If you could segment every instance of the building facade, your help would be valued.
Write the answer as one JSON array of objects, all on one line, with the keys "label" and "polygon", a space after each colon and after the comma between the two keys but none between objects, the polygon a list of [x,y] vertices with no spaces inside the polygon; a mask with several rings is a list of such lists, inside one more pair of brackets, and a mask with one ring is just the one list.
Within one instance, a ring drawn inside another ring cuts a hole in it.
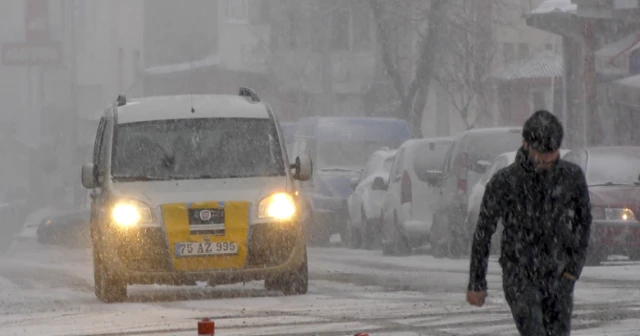
[{"label": "building facade", "polygon": [[617,50],[612,44],[627,38],[639,30],[639,18],[640,2],[636,0],[546,0],[535,10],[526,15],[527,25],[561,36],[563,47],[564,76],[563,85],[564,98],[563,107],[563,118],[568,127],[567,138],[567,147],[574,147],[607,144],[639,143],[629,138],[634,131],[625,129],[638,118],[629,118],[629,113],[624,109],[618,108],[611,98],[614,81],[635,68],[628,65],[633,59],[633,37]]},{"label": "building facade", "polygon": [[[2,31],[10,34],[2,36],[3,50],[5,57],[0,68],[0,85],[10,89],[0,93],[0,98],[8,103],[10,111],[2,115],[10,116],[4,123],[14,130],[8,151],[17,159],[12,162],[13,173],[3,172],[2,176],[9,176],[6,189],[19,188],[30,189],[35,204],[41,205],[57,203],[69,205],[83,200],[85,193],[81,188],[77,173],[80,165],[89,159],[98,119],[103,109],[126,87],[135,81],[135,70],[142,61],[142,0],[85,1],[77,0],[22,0],[0,2]],[[59,51],[50,53],[45,62],[18,58],[21,54],[8,51],[12,44],[25,44]]]}]

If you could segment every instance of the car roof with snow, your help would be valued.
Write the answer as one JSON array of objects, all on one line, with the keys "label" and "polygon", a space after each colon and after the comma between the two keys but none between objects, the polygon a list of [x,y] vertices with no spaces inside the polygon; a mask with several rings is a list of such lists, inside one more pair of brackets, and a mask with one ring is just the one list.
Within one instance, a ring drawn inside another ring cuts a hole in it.
[{"label": "car roof with snow", "polygon": [[378,155],[384,158],[385,159],[395,156],[395,155],[397,151],[396,149],[390,149],[386,147],[384,147],[375,151],[371,156]]},{"label": "car roof with snow", "polygon": [[473,135],[488,135],[498,133],[514,133],[523,131],[521,127],[491,127],[489,128],[478,128],[466,130],[460,133],[460,136]]},{"label": "car roof with snow", "polygon": [[159,96],[138,98],[128,102],[124,105],[118,107],[117,118],[118,123],[128,123],[146,121],[177,119],[220,118],[246,118],[269,119],[271,116],[266,105],[260,102],[252,101],[241,95],[187,95]]}]

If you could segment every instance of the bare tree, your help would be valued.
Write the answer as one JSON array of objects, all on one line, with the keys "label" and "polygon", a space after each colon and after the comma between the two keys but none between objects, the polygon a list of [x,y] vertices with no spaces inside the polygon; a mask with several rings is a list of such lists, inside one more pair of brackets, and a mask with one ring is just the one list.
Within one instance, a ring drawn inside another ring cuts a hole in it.
[{"label": "bare tree", "polygon": [[[444,90],[450,103],[459,114],[467,129],[476,125],[479,118],[486,114],[488,91],[485,82],[492,68],[497,49],[494,37],[495,27],[510,24],[501,20],[505,7],[514,7],[513,3],[503,0],[434,0],[424,1],[398,0],[367,0],[371,6],[377,26],[377,33],[382,62],[401,103],[400,114],[409,121],[418,132],[422,122],[422,115],[428,99],[428,89],[432,80],[437,82]],[[403,40],[414,41],[412,46],[398,44]]]},{"label": "bare tree", "polygon": [[[368,0],[371,7],[376,24],[377,37],[380,46],[381,60],[391,81],[400,101],[400,112],[402,117],[412,125],[416,134],[421,135],[422,114],[427,102],[427,90],[433,75],[437,49],[433,46],[438,45],[446,0],[417,1],[401,0]],[[406,41],[413,41],[412,46],[407,49]]]},{"label": "bare tree", "polygon": [[497,48],[493,35],[493,13],[497,13],[497,8],[500,4],[493,0],[477,0],[470,4],[461,0],[454,0],[447,3],[446,18],[442,31],[447,36],[447,40],[441,39],[438,47],[440,51],[436,62],[438,66],[433,78],[439,83],[446,93],[451,106],[457,111],[467,130],[477,125],[479,119],[487,114],[485,101],[487,93],[485,81],[490,73],[497,52]]}]

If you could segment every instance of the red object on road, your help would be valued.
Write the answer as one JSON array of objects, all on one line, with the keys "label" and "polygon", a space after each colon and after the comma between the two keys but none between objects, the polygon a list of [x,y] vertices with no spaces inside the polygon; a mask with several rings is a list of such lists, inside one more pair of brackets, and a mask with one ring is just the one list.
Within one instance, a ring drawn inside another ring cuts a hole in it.
[{"label": "red object on road", "polygon": [[214,336],[215,330],[215,323],[208,318],[204,318],[204,319],[198,322],[198,336]]}]

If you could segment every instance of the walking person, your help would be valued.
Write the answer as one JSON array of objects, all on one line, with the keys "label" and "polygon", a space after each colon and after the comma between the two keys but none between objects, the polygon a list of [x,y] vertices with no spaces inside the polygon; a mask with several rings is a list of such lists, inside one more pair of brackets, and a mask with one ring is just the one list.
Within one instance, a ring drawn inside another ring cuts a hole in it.
[{"label": "walking person", "polygon": [[584,266],[590,236],[591,216],[590,201],[585,177],[580,167],[559,158],[559,153],[564,133],[561,123],[556,116],[545,110],[535,112],[523,125],[523,144],[518,152],[514,163],[496,173],[486,187],[473,240],[470,267],[470,278],[467,294],[467,303],[480,307],[484,304],[487,293],[486,277],[491,238],[495,231],[498,221],[502,220],[504,227],[501,243],[501,253],[499,261],[503,272],[503,289],[517,328],[522,336],[570,336],[574,286]]}]

